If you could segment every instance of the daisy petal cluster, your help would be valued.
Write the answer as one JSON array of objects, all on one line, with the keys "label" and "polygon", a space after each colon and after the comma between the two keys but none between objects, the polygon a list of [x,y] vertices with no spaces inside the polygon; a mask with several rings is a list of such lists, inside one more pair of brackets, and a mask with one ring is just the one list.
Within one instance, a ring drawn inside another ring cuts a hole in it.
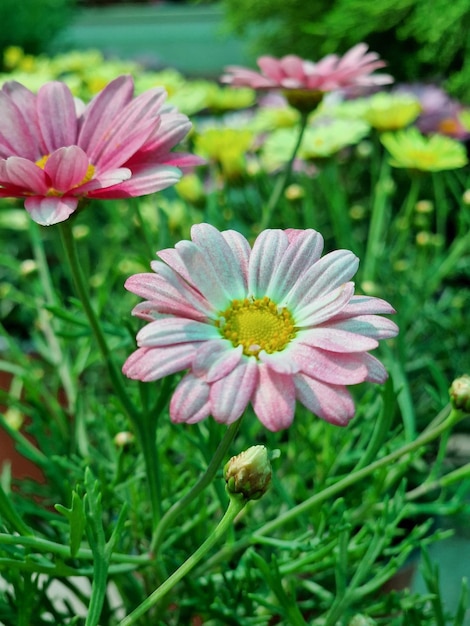
[{"label": "daisy petal cluster", "polygon": [[468,162],[465,147],[455,139],[438,134],[423,136],[417,128],[411,127],[394,133],[388,132],[381,135],[380,140],[391,155],[390,164],[394,167],[422,171],[440,171],[459,168],[465,166]]},{"label": "daisy petal cluster", "polygon": [[192,126],[187,117],[164,105],[166,94],[164,88],[154,88],[134,98],[134,84],[131,76],[122,76],[112,81],[86,105],[75,99],[65,83],[53,81],[42,86],[36,94],[15,81],[5,83],[0,93],[0,197],[25,197],[25,207],[35,221],[43,225],[50,225],[66,220],[77,208],[81,199],[88,198],[114,199],[146,195],[168,187],[179,180],[184,169],[201,163],[201,159],[191,155],[171,152],[172,148],[184,138]]},{"label": "daisy petal cluster", "polygon": [[380,315],[395,313],[390,304],[378,298],[354,295],[354,284],[351,280],[358,267],[358,257],[346,250],[334,251],[322,257],[323,237],[315,230],[265,230],[257,237],[252,248],[240,233],[230,230],[221,232],[206,223],[192,227],[190,241],[180,241],[174,248],[161,251],[152,265],[153,273],[136,274],[127,280],[125,288],[145,299],[132,312],[148,322],[137,334],[138,349],[126,360],[123,370],[128,377],[144,381],[152,381],[177,372],[187,370],[176,389],[170,403],[170,417],[175,422],[195,423],[211,415],[219,422],[230,424],[239,418],[250,402],[259,419],[270,431],[285,429],[292,423],[297,400],[320,418],[345,426],[355,413],[354,402],[346,386],[367,381],[381,383],[388,377],[384,367],[369,351],[377,347],[379,340],[395,336],[399,330],[393,321]]},{"label": "daisy petal cluster", "polygon": [[373,52],[369,52],[366,44],[360,43],[349,50],[344,56],[340,57],[334,54],[328,55],[316,63],[299,57],[295,55],[288,55],[279,59],[271,56],[261,56],[257,62],[262,73],[238,66],[228,66],[221,80],[233,86],[240,86],[263,90],[270,89],[280,89],[285,90],[290,103],[294,106],[302,101],[302,92],[308,91],[317,93],[320,100],[323,93],[358,86],[370,86],[387,84],[393,81],[392,77],[386,74],[372,74],[376,69],[384,67],[385,63]]}]

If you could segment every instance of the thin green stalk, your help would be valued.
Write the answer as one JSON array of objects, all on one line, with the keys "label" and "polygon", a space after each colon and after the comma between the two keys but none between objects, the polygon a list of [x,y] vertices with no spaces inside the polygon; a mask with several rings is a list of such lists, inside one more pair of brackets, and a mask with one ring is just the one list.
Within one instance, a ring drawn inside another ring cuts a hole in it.
[{"label": "thin green stalk", "polygon": [[426,288],[425,297],[432,296],[439,287],[441,283],[446,277],[451,272],[455,269],[457,262],[470,248],[470,230],[462,237],[454,241],[452,245],[440,262],[434,273],[427,281]]},{"label": "thin green stalk", "polygon": [[[352,472],[337,482],[327,487],[291,509],[280,514],[273,520],[265,524],[251,536],[242,539],[231,547],[233,551],[246,548],[251,543],[256,541],[257,536],[268,535],[280,527],[293,521],[298,517],[318,507],[325,501],[338,495],[355,484],[365,479],[381,468],[390,467],[402,457],[411,453],[439,437],[442,433],[456,424],[463,416],[461,411],[452,409],[448,417],[442,422],[437,424],[433,430],[427,429],[415,440],[404,445],[378,460],[363,468]],[[227,556],[222,551],[212,557],[210,566]]]},{"label": "thin green stalk", "polygon": [[355,250],[356,246],[355,241],[352,236],[353,231],[349,211],[348,201],[340,177],[337,159],[332,158],[322,161],[323,166],[316,180],[321,185],[322,190],[331,219],[332,228],[337,247]]},{"label": "thin green stalk", "polygon": [[384,248],[384,237],[388,214],[387,199],[388,195],[387,188],[387,182],[390,176],[390,166],[387,158],[383,156],[379,177],[374,192],[374,198],[364,261],[364,267],[362,277],[363,282],[375,280],[376,264]]},{"label": "thin green stalk", "polygon": [[409,192],[403,207],[396,218],[396,222],[399,228],[399,233],[393,251],[393,256],[395,260],[402,254],[408,240],[411,226],[411,220],[419,195],[421,187],[421,176],[419,172],[412,173],[411,174],[411,183]]},{"label": "thin green stalk", "polygon": [[289,160],[286,165],[284,170],[281,175],[277,180],[267,204],[263,207],[262,218],[260,224],[260,230],[266,229],[270,224],[273,213],[285,188],[287,185],[291,175],[295,158],[300,147],[305,130],[307,126],[308,118],[308,113],[302,113],[300,123],[299,132],[295,146]]},{"label": "thin green stalk", "polygon": [[130,400],[123,383],[123,379],[114,362],[98,317],[95,312],[91,303],[89,296],[88,286],[85,280],[79,260],[70,220],[58,224],[58,225],[69,268],[76,291],[88,320],[99,349],[105,361],[114,390],[127,414],[134,423],[141,418],[136,408]]},{"label": "thin green stalk", "polygon": [[[17,532],[21,532],[22,536],[0,533],[0,545],[19,546],[27,547],[39,553],[52,554],[56,555],[62,559],[70,559],[70,546],[56,543],[56,542],[32,535],[32,531],[22,523],[23,525],[22,531],[18,525],[16,528]],[[110,562],[140,566],[148,565],[153,563],[149,554],[137,555],[118,553],[112,553],[110,556]],[[92,550],[88,548],[80,548],[74,557],[80,560],[94,561],[94,554]]]},{"label": "thin green stalk", "polygon": [[[76,399],[76,385],[72,377],[69,358],[63,351],[54,329],[53,323],[51,323],[49,314],[41,307],[39,311],[40,324],[46,338],[64,390],[67,400],[68,408],[70,411],[74,407]],[[37,267],[46,304],[53,306],[57,305],[58,303],[48,265],[43,242],[39,232],[39,226],[33,220],[29,220],[29,231],[33,252]],[[63,432],[67,432],[67,424],[64,422],[60,425]]]},{"label": "thin green stalk", "polygon": [[71,226],[69,220],[58,224],[67,260],[74,285],[78,296],[81,302],[97,344],[106,365],[114,391],[120,401],[122,406],[139,434],[143,450],[154,524],[158,523],[160,507],[160,495],[158,490],[159,480],[159,465],[156,461],[155,438],[149,437],[149,427],[152,416],[142,416],[130,399],[123,382],[123,377],[115,363],[99,320],[90,301],[88,287],[83,274],[79,260]]},{"label": "thin green stalk", "polygon": [[157,555],[167,529],[184,510],[212,481],[234,438],[240,426],[241,420],[239,419],[228,427],[223,437],[218,446],[214,455],[205,472],[194,486],[177,502],[165,513],[157,527],[154,534],[151,545],[151,551]]},{"label": "thin green stalk", "polygon": [[130,626],[136,623],[137,620],[154,606],[185,576],[194,568],[211,549],[226,533],[232,524],[236,517],[242,510],[246,503],[246,499],[231,497],[227,511],[218,525],[205,541],[174,573],[136,608],[133,612],[124,618],[119,624],[119,626]]}]

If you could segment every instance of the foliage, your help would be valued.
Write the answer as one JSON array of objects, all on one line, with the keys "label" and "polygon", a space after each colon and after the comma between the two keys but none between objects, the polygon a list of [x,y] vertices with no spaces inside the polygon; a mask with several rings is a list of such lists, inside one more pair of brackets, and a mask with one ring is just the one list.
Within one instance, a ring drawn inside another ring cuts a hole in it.
[{"label": "foliage", "polygon": [[278,56],[291,53],[313,60],[332,52],[343,52],[359,41],[365,41],[384,58],[388,59],[388,68],[397,80],[410,82],[414,81],[433,80],[444,82],[447,88],[456,96],[466,100],[470,100],[470,63],[468,30],[470,26],[470,9],[467,0],[457,0],[450,6],[443,0],[430,3],[426,0],[381,0],[372,3],[365,0],[322,0],[306,3],[301,0],[223,0],[228,23],[239,34],[249,33],[255,40],[257,53]]},{"label": "foliage", "polygon": [[46,50],[50,41],[59,31],[65,27],[72,14],[75,0],[34,0],[23,0],[19,2],[12,0],[3,0],[0,4],[0,20],[2,27],[0,34],[0,56],[2,56],[5,49],[10,46],[21,46],[28,54],[37,54]]},{"label": "foliage", "polygon": [[[470,170],[463,160],[448,171],[432,172],[393,168],[379,133],[358,113],[360,132],[346,136],[343,113],[327,102],[306,121],[305,142],[297,141],[301,118],[283,101],[271,108],[245,100],[246,111],[224,91],[217,108],[213,99],[195,98],[196,90],[179,75],[145,73],[136,66],[130,67],[143,91],[160,80],[172,86],[171,100],[178,97],[196,112],[188,148],[205,153],[209,162],[169,190],[144,198],[94,202],[63,224],[73,238],[91,302],[109,350],[105,359],[91,328],[85,302],[78,300],[56,226],[41,228],[31,220],[19,200],[0,200],[0,372],[10,377],[0,393],[0,432],[12,438],[19,452],[40,468],[43,481],[18,480],[5,463],[0,478],[0,574],[7,587],[0,597],[0,620],[5,626],[42,625],[109,626],[139,624],[341,625],[462,626],[465,615],[466,588],[452,616],[442,602],[437,569],[426,556],[422,563],[428,593],[418,595],[406,590],[385,593],[384,584],[422,549],[449,534],[432,527],[435,517],[458,515],[467,524],[470,464],[448,456],[448,441],[457,429],[468,430],[468,418],[448,405],[451,380],[469,369],[467,304],[470,298]],[[147,272],[156,252],[188,238],[190,225],[202,221],[243,233],[252,241],[262,228],[313,228],[324,234],[326,250],[350,248],[361,258],[356,291],[392,301],[401,333],[381,347],[379,354],[391,376],[383,386],[368,383],[352,386],[357,412],[347,428],[337,428],[299,407],[292,428],[274,434],[262,428],[251,411],[229,428],[210,419],[191,425],[170,423],[168,404],[179,374],[151,384],[112,378],[135,347],[135,334],[142,324],[129,315],[137,299],[122,287],[131,274]],[[256,444],[270,449],[273,476],[270,491],[238,512],[223,544],[217,532],[229,501],[219,467],[228,457]],[[124,70],[118,62],[89,66],[90,55],[33,59],[49,79],[63,76],[87,100],[105,77]],[[142,618],[129,616],[157,591],[161,594]],[[189,562],[192,571],[162,593],[162,587]],[[206,546],[205,560],[190,561]],[[232,150],[219,146],[227,133]],[[338,141],[331,120],[340,120]]]}]

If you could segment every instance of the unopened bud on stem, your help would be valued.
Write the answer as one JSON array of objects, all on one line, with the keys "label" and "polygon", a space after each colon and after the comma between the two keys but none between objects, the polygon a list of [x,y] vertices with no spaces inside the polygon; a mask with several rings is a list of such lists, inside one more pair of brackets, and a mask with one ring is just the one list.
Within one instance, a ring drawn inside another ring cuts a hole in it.
[{"label": "unopened bud on stem", "polygon": [[465,374],[453,381],[449,391],[451,402],[454,408],[468,412],[470,412],[470,375]]},{"label": "unopened bud on stem", "polygon": [[255,500],[261,498],[267,490],[270,484],[272,472],[267,450],[265,446],[261,445],[257,445],[249,448],[238,455],[231,458],[224,467],[224,474],[228,491],[233,494],[241,494],[247,500]]}]

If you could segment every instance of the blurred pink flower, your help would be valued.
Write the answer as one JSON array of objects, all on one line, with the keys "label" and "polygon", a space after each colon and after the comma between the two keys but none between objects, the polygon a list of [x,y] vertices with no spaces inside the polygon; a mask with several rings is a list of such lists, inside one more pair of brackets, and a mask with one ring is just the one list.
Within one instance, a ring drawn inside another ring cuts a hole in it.
[{"label": "blurred pink flower", "polygon": [[218,421],[228,424],[238,419],[250,402],[261,422],[273,432],[287,427],[293,422],[296,399],[318,416],[336,425],[346,425],[354,414],[354,404],[346,386],[367,381],[381,383],[388,377],[381,363],[367,352],[378,346],[378,340],[395,336],[399,332],[395,322],[377,315],[395,313],[387,302],[378,298],[354,295],[354,285],[350,280],[357,270],[359,260],[348,250],[333,251],[322,258],[323,237],[315,230],[265,230],[257,238],[252,249],[245,237],[233,230],[221,232],[206,223],[192,227],[192,241],[180,241],[175,247],[158,252],[160,259],[152,262],[153,273],[138,274],[129,278],[125,285],[128,290],[146,299],[135,307],[133,314],[149,322],[137,335],[138,348],[126,361],[122,370],[129,378],[152,381],[182,370],[189,370],[178,384],[170,404],[170,417],[175,422],[195,423],[211,415]]},{"label": "blurred pink flower", "polygon": [[238,66],[228,66],[221,80],[234,86],[245,86],[257,89],[312,90],[320,92],[327,92],[357,86],[368,86],[388,84],[393,81],[392,77],[386,74],[380,74],[370,75],[373,71],[386,65],[375,52],[367,52],[368,47],[363,42],[353,47],[342,57],[332,54],[328,55],[316,63],[308,60],[304,60],[295,55],[288,55],[280,59],[269,56],[262,56],[257,60],[261,73]]},{"label": "blurred pink flower", "polygon": [[122,76],[111,82],[86,106],[80,101],[74,99],[68,87],[60,82],[50,82],[42,86],[36,95],[17,82],[6,82],[0,92],[0,197],[24,197],[26,209],[34,220],[43,225],[50,225],[66,220],[77,208],[82,198],[101,198],[112,199],[146,195],[168,187],[180,180],[182,169],[202,163],[200,158],[191,155],[169,151],[185,137],[191,126],[187,117],[164,105],[166,94],[164,88],[154,88],[133,99],[134,84],[131,76]]}]

